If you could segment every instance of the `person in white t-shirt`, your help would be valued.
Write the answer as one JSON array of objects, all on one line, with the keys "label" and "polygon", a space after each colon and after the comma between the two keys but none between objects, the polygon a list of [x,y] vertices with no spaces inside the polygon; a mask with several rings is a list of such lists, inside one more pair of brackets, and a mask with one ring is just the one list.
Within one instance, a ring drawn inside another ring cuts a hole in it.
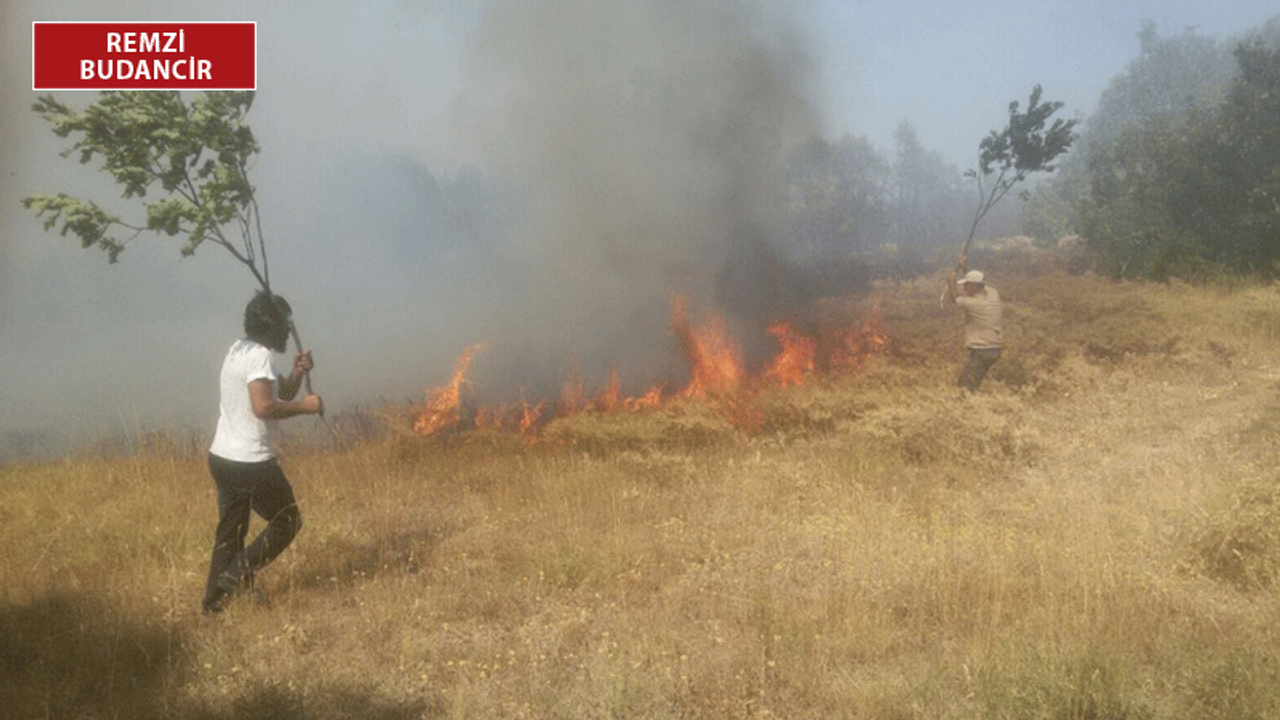
[{"label": "person in white t-shirt", "polygon": [[[236,341],[228,351],[221,370],[220,414],[207,462],[218,491],[219,520],[202,608],[205,613],[219,613],[235,594],[251,587],[255,573],[276,558],[291,542],[301,527],[301,517],[290,485],[276,459],[274,424],[279,420],[303,414],[322,414],[323,399],[310,393],[295,401],[305,376],[313,367],[310,351],[298,351],[287,378],[275,372],[273,353],[285,353],[291,325],[291,307],[282,297],[261,291],[246,306],[244,318],[245,337]],[[244,546],[252,512],[266,519],[268,525],[248,547]]]},{"label": "person in white t-shirt", "polygon": [[947,298],[962,310],[965,316],[964,333],[968,359],[957,381],[957,385],[969,391],[975,391],[989,370],[1000,358],[1004,345],[1002,329],[1002,304],[1000,296],[996,289],[986,284],[984,274],[977,270],[966,270],[966,260],[962,255],[958,260],[956,269],[948,276]]}]

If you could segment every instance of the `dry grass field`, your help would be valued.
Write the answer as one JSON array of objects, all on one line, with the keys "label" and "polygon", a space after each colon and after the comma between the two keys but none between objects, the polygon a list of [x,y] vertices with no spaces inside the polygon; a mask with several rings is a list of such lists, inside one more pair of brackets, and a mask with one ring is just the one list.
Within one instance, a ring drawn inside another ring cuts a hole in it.
[{"label": "dry grass field", "polygon": [[735,428],[716,401],[681,401],[638,412],[576,415],[546,424],[537,442],[486,430],[423,439],[392,435],[338,449],[294,451],[284,460],[302,507],[305,528],[253,592],[215,619],[197,613],[214,525],[215,497],[201,454],[159,443],[123,457],[75,458],[0,470],[0,718],[273,718],[277,719],[552,718],[1179,719],[1272,720],[1280,715],[1280,291],[1271,286],[1143,285],[1068,275],[1042,260],[977,258],[1006,300],[1009,349],[980,394],[964,397],[952,385],[960,362],[958,318],[938,312],[938,280],[880,281],[870,295],[830,312],[875,307],[893,350],[856,373],[818,377],[798,388],[766,388],[746,398],[758,422]]}]

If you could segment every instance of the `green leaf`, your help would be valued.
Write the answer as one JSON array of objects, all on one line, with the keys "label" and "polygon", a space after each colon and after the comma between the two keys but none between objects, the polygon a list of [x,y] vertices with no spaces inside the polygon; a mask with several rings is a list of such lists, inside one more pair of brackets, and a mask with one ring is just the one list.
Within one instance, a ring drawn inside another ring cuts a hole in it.
[{"label": "green leaf", "polygon": [[109,262],[115,263],[124,248],[123,244],[108,235],[112,227],[121,224],[119,218],[108,213],[93,202],[59,193],[51,195],[46,194],[29,196],[23,200],[24,207],[35,212],[38,217],[44,217],[44,230],[50,230],[61,224],[60,235],[65,236],[70,232],[80,239],[82,247],[88,248],[96,245],[108,253]]}]

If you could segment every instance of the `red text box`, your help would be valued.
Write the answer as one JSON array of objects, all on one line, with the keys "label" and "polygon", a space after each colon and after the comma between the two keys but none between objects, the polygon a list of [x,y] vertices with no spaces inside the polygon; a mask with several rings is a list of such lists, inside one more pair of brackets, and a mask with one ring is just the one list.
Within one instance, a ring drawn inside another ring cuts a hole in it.
[{"label": "red text box", "polygon": [[256,90],[256,22],[44,22],[36,21],[32,28],[33,90]]}]

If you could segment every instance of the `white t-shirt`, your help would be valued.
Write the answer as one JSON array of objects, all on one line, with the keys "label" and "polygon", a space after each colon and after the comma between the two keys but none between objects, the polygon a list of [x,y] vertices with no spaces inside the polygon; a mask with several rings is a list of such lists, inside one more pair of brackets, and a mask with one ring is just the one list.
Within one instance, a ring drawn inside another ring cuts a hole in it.
[{"label": "white t-shirt", "polygon": [[240,338],[230,347],[221,370],[220,413],[214,438],[210,448],[211,453],[225,459],[240,462],[259,462],[275,457],[275,421],[264,421],[253,415],[248,386],[254,380],[265,379],[270,380],[272,396],[278,397],[278,374],[274,368],[272,350],[252,340]]}]

